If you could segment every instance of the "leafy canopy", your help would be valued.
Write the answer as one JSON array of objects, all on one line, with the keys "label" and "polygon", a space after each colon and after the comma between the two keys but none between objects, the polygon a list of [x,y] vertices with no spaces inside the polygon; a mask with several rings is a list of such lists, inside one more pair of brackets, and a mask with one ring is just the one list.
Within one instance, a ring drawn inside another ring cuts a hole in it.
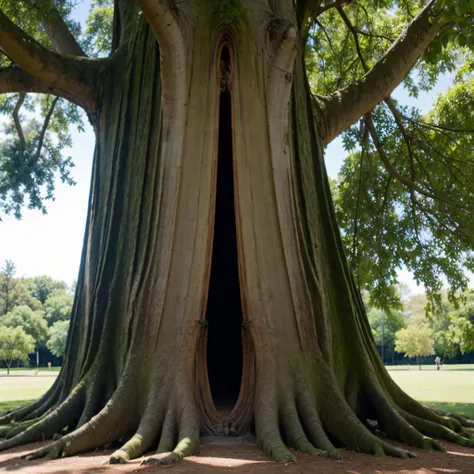
[{"label": "leafy canopy", "polygon": [[[407,104],[399,104],[389,97],[343,134],[343,139],[348,155],[333,187],[337,216],[348,257],[360,288],[370,291],[373,304],[385,309],[400,307],[399,297],[393,290],[397,281],[397,269],[404,265],[414,273],[416,280],[423,283],[434,302],[438,301],[443,281],[448,283],[452,300],[467,286],[466,270],[473,269],[474,232],[471,216],[474,210],[474,200],[472,195],[473,99],[474,30],[473,25],[474,6],[472,0],[440,0],[434,2],[433,21],[441,21],[445,30],[431,42],[420,60],[403,83],[412,96],[433,88],[440,74],[457,72],[452,89],[437,99],[430,113],[423,113]],[[71,160],[66,154],[71,142],[70,125],[82,128],[84,117],[75,104],[49,94],[5,94],[0,97],[0,111],[4,116],[3,136],[0,145],[0,210],[20,218],[24,206],[46,212],[46,201],[54,198],[55,178],[74,185]],[[428,0],[347,0],[343,2],[321,2],[319,13],[312,16],[306,25],[306,61],[308,77],[315,96],[326,96],[359,80],[383,57],[397,38],[418,13],[427,5]],[[84,26],[73,20],[75,0],[3,0],[2,11],[17,25],[47,48],[56,49],[47,30],[55,19],[60,17],[73,36],[81,53],[97,59],[111,53],[113,35],[113,0],[91,0],[89,17]],[[239,1],[218,2],[223,22],[232,23],[244,12],[239,10]],[[8,56],[0,55],[0,67],[11,68],[12,64]]]},{"label": "leafy canopy", "polygon": [[[83,132],[85,118],[82,111],[74,104],[64,99],[44,94],[22,94],[0,94],[0,113],[3,117],[2,124],[2,136],[0,144],[0,213],[12,214],[21,219],[23,207],[47,212],[46,201],[54,199],[55,182],[57,178],[70,185],[74,185],[73,170],[74,164],[66,151],[72,146],[71,125]],[[42,44],[51,49],[55,49],[45,32],[44,21],[55,7],[84,51],[91,57],[102,56],[110,51],[112,32],[113,0],[95,0],[91,2],[89,19],[83,32],[81,24],[71,19],[71,13],[78,4],[73,0],[47,1],[29,0],[8,0],[1,2],[1,9],[13,22]],[[0,67],[7,68],[13,65],[9,58],[0,52]]]},{"label": "leafy canopy", "polygon": [[[404,266],[410,270],[418,283],[423,283],[433,303],[440,303],[439,295],[444,283],[448,285],[453,301],[468,285],[467,271],[473,270],[474,226],[472,217],[474,210],[473,180],[474,154],[474,78],[473,74],[474,52],[473,4],[469,1],[440,1],[437,5],[439,14],[448,29],[443,35],[433,41],[403,84],[411,96],[433,89],[442,73],[454,77],[452,87],[437,98],[431,110],[425,113],[407,104],[398,103],[390,97],[344,132],[342,138],[347,155],[336,180],[332,182],[333,198],[345,248],[359,287],[369,291],[372,305],[387,309],[400,309],[400,298],[394,290],[398,282],[397,270]],[[421,1],[361,1],[353,2],[342,9],[330,9],[311,25],[307,51],[308,74],[315,94],[328,94],[359,79],[380,59],[405,26],[427,2]],[[454,20],[457,24],[448,28]]]}]

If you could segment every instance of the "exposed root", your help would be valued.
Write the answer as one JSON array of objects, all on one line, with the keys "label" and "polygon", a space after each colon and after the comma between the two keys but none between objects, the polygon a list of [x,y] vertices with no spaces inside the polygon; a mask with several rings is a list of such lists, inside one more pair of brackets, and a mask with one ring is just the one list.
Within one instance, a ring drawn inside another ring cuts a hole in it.
[{"label": "exposed root", "polygon": [[302,392],[297,398],[297,407],[299,415],[309,439],[314,446],[324,451],[328,452],[330,457],[339,461],[343,460],[340,452],[336,449],[327,436],[322,425],[319,417],[315,408],[306,392]]},{"label": "exposed root", "polygon": [[401,414],[404,418],[418,430],[426,435],[439,437],[465,447],[474,447],[474,440],[466,438],[444,426],[418,417],[402,411]]},{"label": "exposed root", "polygon": [[276,398],[276,394],[271,390],[263,396],[256,402],[255,413],[255,418],[257,441],[262,447],[265,452],[276,462],[283,463],[295,462],[297,458],[288,450],[283,441],[279,430],[278,409],[278,402]]},{"label": "exposed root", "polygon": [[[178,462],[183,458],[194,454],[199,446],[199,420],[194,405],[188,401],[183,408],[176,410],[180,414],[178,415],[177,424],[173,422],[174,418],[169,410],[165,420],[158,447],[157,454],[143,460],[141,464],[156,464],[169,465]],[[175,433],[177,433],[177,443],[174,445],[173,439],[175,438]]]},{"label": "exposed root", "polygon": [[72,420],[76,418],[82,404],[84,386],[80,385],[70,395],[59,407],[32,425],[29,425],[17,435],[0,443],[0,451],[28,443],[50,438],[56,433],[60,432]]},{"label": "exposed root", "polygon": [[123,418],[126,411],[125,402],[127,398],[122,390],[117,391],[106,406],[101,411],[101,412],[80,428],[45,447],[41,448],[26,456],[27,459],[35,459],[44,457],[50,459],[68,456],[91,449],[102,447],[106,444],[117,440],[129,430],[129,420]]},{"label": "exposed root", "polygon": [[433,410],[434,412],[440,416],[445,417],[449,417],[449,418],[457,420],[462,426],[462,427],[469,428],[474,428],[474,420],[470,419],[458,414],[450,412],[444,412],[440,410],[434,409]]},{"label": "exposed root", "polygon": [[[144,454],[155,443],[159,440],[156,455],[146,458],[141,464],[172,464],[187,456],[193,454],[199,446],[199,419],[194,405],[190,400],[184,401],[173,401],[169,404],[160,403],[159,398],[152,389],[147,407],[143,415],[139,426],[135,434],[119,449],[114,452],[110,457],[107,464],[122,464]],[[164,414],[166,409],[166,417]]]},{"label": "exposed root", "polygon": [[308,439],[305,433],[299,417],[294,403],[289,402],[282,407],[281,419],[286,439],[289,446],[301,452],[315,456],[330,457],[330,452],[322,449],[317,449]]},{"label": "exposed root", "polygon": [[160,410],[156,410],[153,404],[149,404],[143,416],[140,424],[136,432],[129,441],[128,441],[119,449],[114,452],[110,457],[107,464],[123,464],[142,455],[150,448],[157,438],[157,434],[162,426],[163,418],[160,414]]},{"label": "exposed root", "polygon": [[0,438],[4,438],[8,439],[12,438],[37,422],[39,420],[31,420],[23,422],[15,423],[0,427]]},{"label": "exposed root", "polygon": [[[329,457],[342,461],[340,454],[330,439],[336,439],[349,449],[379,456],[414,457],[411,452],[394,447],[370,431],[364,424],[366,411],[376,419],[381,430],[391,438],[421,449],[443,451],[442,445],[430,436],[438,437],[468,447],[474,447],[474,440],[467,430],[473,425],[472,421],[463,417],[429,409],[408,398],[403,400],[410,411],[400,408],[397,397],[390,397],[375,376],[358,383],[356,391],[364,402],[359,408],[354,398],[347,402],[332,376],[328,376],[320,390],[324,395],[316,404],[307,388],[294,382],[277,390],[268,377],[255,404],[255,418],[257,441],[276,462],[288,463],[297,461],[289,448],[315,456]],[[142,412],[129,409],[140,405],[135,398],[135,386],[130,377],[122,377],[121,383],[102,410],[101,383],[79,384],[61,404],[38,419],[27,420],[32,414],[52,403],[54,396],[21,412],[26,420],[0,427],[0,436],[8,438],[0,444],[0,450],[31,442],[53,437],[52,443],[27,455],[27,459],[47,458],[54,459],[101,447],[134,433],[123,445],[111,455],[108,464],[124,463],[141,456],[151,448],[157,446],[156,454],[145,459],[142,464],[170,465],[196,452],[201,434],[199,418],[193,399],[181,396],[188,392],[181,386],[179,391],[161,391],[156,387],[149,390],[148,401]],[[180,396],[169,399],[172,393]]]},{"label": "exposed root", "polygon": [[429,450],[445,451],[440,443],[432,439],[425,436],[417,430],[400,414],[374,382],[371,379],[368,383],[368,393],[371,399],[372,405],[377,417],[377,419],[382,429],[393,439],[398,439],[407,445]]},{"label": "exposed root", "polygon": [[323,405],[321,411],[323,424],[328,432],[342,442],[349,449],[379,456],[387,455],[401,458],[414,457],[414,454],[407,451],[396,448],[378,438],[367,429],[357,417],[341,395],[335,386],[328,388],[326,397],[323,401]]},{"label": "exposed root", "polygon": [[56,395],[58,391],[59,382],[57,381],[42,397],[31,403],[12,410],[4,414],[0,419],[0,425],[4,425],[13,422],[17,422],[36,419],[44,414],[56,403],[57,399]]}]

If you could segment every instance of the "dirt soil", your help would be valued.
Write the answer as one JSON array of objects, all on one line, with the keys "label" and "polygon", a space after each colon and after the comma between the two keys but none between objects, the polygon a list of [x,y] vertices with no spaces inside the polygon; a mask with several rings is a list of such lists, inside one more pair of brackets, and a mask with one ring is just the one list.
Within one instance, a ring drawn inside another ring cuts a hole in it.
[{"label": "dirt soil", "polygon": [[177,464],[170,466],[140,466],[141,459],[132,461],[126,465],[103,465],[113,450],[101,450],[93,453],[55,460],[42,460],[28,461],[20,458],[25,454],[45,444],[46,443],[35,443],[8,451],[0,454],[0,473],[26,474],[115,473],[123,473],[136,472],[145,474],[163,472],[167,474],[184,473],[211,474],[219,473],[280,474],[284,473],[299,474],[311,473],[326,474],[330,473],[343,474],[474,474],[474,449],[464,448],[445,442],[446,453],[429,453],[415,449],[411,450],[418,456],[414,459],[396,459],[388,457],[382,458],[341,450],[345,462],[340,462],[296,453],[298,463],[288,464],[275,464],[257,447],[244,444],[232,445],[202,445],[198,455],[187,458]]}]

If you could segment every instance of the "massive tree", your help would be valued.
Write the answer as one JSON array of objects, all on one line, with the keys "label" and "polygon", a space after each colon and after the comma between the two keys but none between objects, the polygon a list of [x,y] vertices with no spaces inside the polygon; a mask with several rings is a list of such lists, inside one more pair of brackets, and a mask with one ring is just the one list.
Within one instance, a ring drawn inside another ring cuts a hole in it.
[{"label": "massive tree", "polygon": [[314,0],[181,0],[115,0],[110,57],[89,59],[52,3],[36,10],[44,25],[43,43],[35,40],[13,22],[7,10],[0,12],[0,48],[12,63],[1,71],[0,93],[43,93],[67,99],[85,110],[95,130],[96,144],[88,216],[82,259],[63,369],[53,386],[39,401],[4,416],[2,423],[18,422],[3,431],[16,435],[0,443],[0,450],[68,432],[30,457],[71,455],[121,440],[122,445],[109,460],[121,463],[155,449],[148,462],[170,463],[196,451],[201,434],[236,435],[253,430],[263,449],[277,461],[293,461],[288,446],[307,453],[339,458],[336,445],[377,455],[410,456],[410,452],[394,447],[373,433],[367,420],[377,420],[380,430],[410,446],[443,449],[431,435],[473,447],[465,428],[473,424],[462,417],[435,412],[414,401],[393,383],[377,353],[361,299],[347,264],[336,221],[323,160],[323,147],[381,101],[404,79],[430,45],[472,10],[461,3],[453,20],[442,2],[431,1],[422,7],[381,58],[360,79],[328,95],[313,97],[306,77],[304,55],[308,29],[323,12],[336,8],[343,16],[350,1],[321,2]]}]

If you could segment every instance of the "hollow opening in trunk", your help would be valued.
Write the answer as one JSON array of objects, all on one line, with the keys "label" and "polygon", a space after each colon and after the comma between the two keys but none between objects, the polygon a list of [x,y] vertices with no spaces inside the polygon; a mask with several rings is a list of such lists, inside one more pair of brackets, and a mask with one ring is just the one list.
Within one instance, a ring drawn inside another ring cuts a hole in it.
[{"label": "hollow opening in trunk", "polygon": [[[215,216],[211,269],[206,318],[208,323],[207,360],[208,375],[211,392],[215,407],[223,417],[229,415],[237,401],[241,387],[243,359],[242,336],[242,325],[243,319],[239,279],[234,191],[232,138],[231,93],[221,80],[221,89],[219,112],[219,125]],[[221,56],[221,65],[223,72],[228,70],[229,50],[224,46]]]}]

